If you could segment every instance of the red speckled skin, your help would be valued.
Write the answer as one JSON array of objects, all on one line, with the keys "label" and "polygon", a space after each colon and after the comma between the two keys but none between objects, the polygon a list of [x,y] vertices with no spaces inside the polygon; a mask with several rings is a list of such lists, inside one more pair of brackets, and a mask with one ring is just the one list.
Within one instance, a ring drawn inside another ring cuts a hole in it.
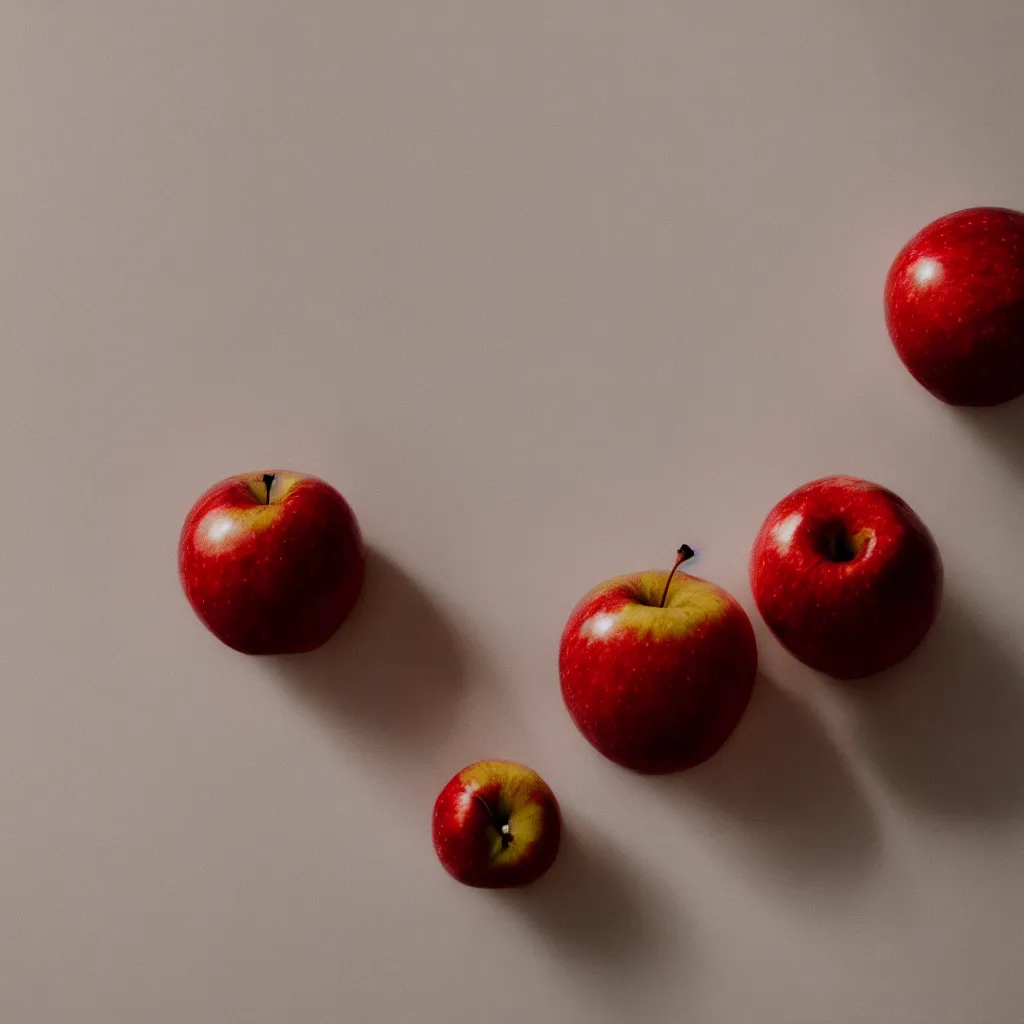
[{"label": "red speckled skin", "polygon": [[[435,802],[432,820],[432,838],[437,856],[450,875],[462,884],[482,888],[506,888],[523,886],[535,881],[549,869],[557,857],[561,835],[561,818],[559,806],[553,792],[538,774],[522,764],[506,761],[482,761],[469,766],[458,773],[445,785]],[[509,817],[513,840],[505,854],[494,857],[494,813]],[[525,812],[529,821],[520,828],[516,818]]]},{"label": "red speckled skin", "polygon": [[[667,611],[653,607],[668,575],[664,570],[629,575],[596,587],[579,602],[568,619],[561,640],[559,662],[562,695],[569,713],[582,734],[598,751],[617,764],[641,773],[658,774],[687,770],[711,757],[729,738],[750,701],[757,670],[757,645],[747,614],[727,592],[707,582],[680,572],[673,582],[711,596],[720,611],[675,631]],[[657,616],[653,631],[638,631],[622,610]],[[597,635],[587,623],[609,622],[611,627]]]},{"label": "red speckled skin", "polygon": [[[365,577],[366,557],[358,525],[350,506],[336,490],[315,477],[286,474],[296,480],[279,500],[266,507],[251,490],[262,472],[226,479],[208,490],[191,509],[181,532],[179,547],[179,574],[186,596],[200,619],[224,643],[245,654],[303,653],[324,644],[343,622],[359,598]],[[265,518],[253,527],[254,517]]]},{"label": "red speckled skin", "polygon": [[897,352],[913,376],[933,394],[952,405],[989,407],[1024,394],[1024,213],[998,208],[974,208],[950,214],[925,227],[899,252],[888,273],[885,288],[885,312],[888,329]]},{"label": "red speckled skin", "polygon": [[[786,648],[807,665],[844,681],[868,676],[901,661],[915,649],[931,627],[940,604],[943,572],[939,553],[928,529],[904,501],[883,487],[850,477],[831,477],[809,483],[788,495],[771,510],[756,539],[750,560],[750,576],[755,602],[767,625]],[[826,555],[823,537],[838,522],[850,537],[860,537],[862,548],[848,561],[832,561]]]}]

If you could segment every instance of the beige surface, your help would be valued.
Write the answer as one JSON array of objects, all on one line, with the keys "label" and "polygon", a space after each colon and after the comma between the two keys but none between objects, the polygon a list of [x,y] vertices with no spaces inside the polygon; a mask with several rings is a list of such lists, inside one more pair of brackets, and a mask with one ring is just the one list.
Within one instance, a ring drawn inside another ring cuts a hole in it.
[{"label": "beige surface", "polygon": [[[1023,407],[969,415],[939,406],[902,371],[885,338],[879,295],[889,259],[912,232],[936,215],[979,201],[1024,207],[1024,9],[1018,3],[560,3],[5,0],[0,34],[4,514],[0,723],[0,1019],[13,1024],[498,1024],[523,1021],[1015,1024],[1021,1020],[1024,808]],[[738,734],[717,760],[687,777],[647,782],[606,764],[576,736],[558,695],[554,653],[566,612],[586,587],[615,572],[667,564],[682,539],[701,549],[700,570],[750,603],[745,554],[763,514],[792,485],[838,470],[878,479],[907,497],[933,529],[948,564],[949,602],[932,642],[912,665],[862,696],[826,687],[758,632],[768,677]],[[294,665],[244,659],[221,647],[192,618],[174,574],[177,529],[194,496],[222,475],[270,464],[321,473],[349,496],[377,553],[362,611],[333,651]],[[518,898],[461,890],[434,862],[427,828],[432,797],[453,771],[479,756],[515,756],[540,769],[560,795],[574,840],[549,881]],[[322,685],[336,671],[347,681],[333,697]]]}]

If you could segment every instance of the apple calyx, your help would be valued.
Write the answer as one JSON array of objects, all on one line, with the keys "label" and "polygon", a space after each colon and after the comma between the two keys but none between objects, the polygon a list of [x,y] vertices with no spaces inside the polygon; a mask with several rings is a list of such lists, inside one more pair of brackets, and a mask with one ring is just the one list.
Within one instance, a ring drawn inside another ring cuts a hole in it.
[{"label": "apple calyx", "polygon": [[275,474],[269,473],[264,473],[262,479],[266,489],[266,499],[265,504],[270,505],[270,500],[271,488],[275,478]]},{"label": "apple calyx", "polygon": [[693,549],[686,544],[682,544],[677,551],[675,561],[673,566],[669,573],[658,607],[664,608],[665,603],[674,574],[682,563],[694,557],[695,553]]}]

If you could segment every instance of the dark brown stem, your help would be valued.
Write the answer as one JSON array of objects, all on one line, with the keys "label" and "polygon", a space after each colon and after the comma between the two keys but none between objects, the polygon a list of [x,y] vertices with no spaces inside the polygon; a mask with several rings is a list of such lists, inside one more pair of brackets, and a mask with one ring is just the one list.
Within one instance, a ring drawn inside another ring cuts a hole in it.
[{"label": "dark brown stem", "polygon": [[274,474],[267,473],[263,475],[263,481],[266,487],[267,494],[265,504],[270,505],[270,494],[272,485],[275,478]]},{"label": "dark brown stem", "polygon": [[675,573],[682,563],[694,557],[695,552],[688,545],[684,544],[677,550],[675,562],[668,576],[658,607],[663,608],[665,604],[671,583]]},{"label": "dark brown stem", "polygon": [[506,850],[513,840],[510,830],[508,820],[499,817],[479,794],[474,794],[474,797],[484,809],[488,815],[494,828],[498,831],[502,845],[502,850]]}]

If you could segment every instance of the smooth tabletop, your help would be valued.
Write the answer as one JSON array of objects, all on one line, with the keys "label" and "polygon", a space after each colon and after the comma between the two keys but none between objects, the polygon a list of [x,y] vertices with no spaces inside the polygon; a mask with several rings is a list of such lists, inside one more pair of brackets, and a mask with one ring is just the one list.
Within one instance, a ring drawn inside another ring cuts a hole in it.
[{"label": "smooth tabletop", "polygon": [[[944,407],[911,379],[889,345],[881,310],[884,275],[901,244],[933,218],[968,205],[1024,206],[1024,6],[1012,1],[726,3],[179,0],[6,0],[0,33],[1,437],[6,485],[0,554],[0,1019],[11,1024],[678,1024],[1019,1024],[1024,1003],[1024,542],[1024,401],[982,413]],[[699,551],[693,570],[732,591],[753,617],[764,673],[732,741],[706,765],[677,777],[645,779],[607,763],[577,734],[558,693],[557,640],[572,605],[591,586],[620,572],[668,566],[682,541]],[[862,687],[838,687],[799,665],[770,638],[752,606],[745,565],[762,517],[792,487],[833,472],[867,477],[899,492],[931,528],[946,562],[946,601],[930,640],[906,665]],[[194,618],[176,579],[177,534],[193,500],[220,477],[273,466],[319,474],[353,503],[371,549],[368,589],[335,643],[306,658],[245,658],[220,645]],[[499,894],[461,888],[443,872],[430,846],[430,809],[438,790],[465,763],[494,756],[526,761],[551,783],[565,814],[567,844],[553,871],[529,891]]]}]

